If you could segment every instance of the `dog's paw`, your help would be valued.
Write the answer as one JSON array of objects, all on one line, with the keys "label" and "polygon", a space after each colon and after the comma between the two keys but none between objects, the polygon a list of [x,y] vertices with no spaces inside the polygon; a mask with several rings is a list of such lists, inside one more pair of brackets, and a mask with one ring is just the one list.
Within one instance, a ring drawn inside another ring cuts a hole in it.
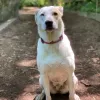
[{"label": "dog's paw", "polygon": [[46,94],[42,93],[38,95],[37,95],[34,100],[44,100],[42,99],[46,96],[44,95]]},{"label": "dog's paw", "polygon": [[51,100],[51,96],[46,96],[46,100]]},{"label": "dog's paw", "polygon": [[69,96],[69,100],[80,100],[80,97],[79,96],[75,94],[73,98],[73,96]]}]

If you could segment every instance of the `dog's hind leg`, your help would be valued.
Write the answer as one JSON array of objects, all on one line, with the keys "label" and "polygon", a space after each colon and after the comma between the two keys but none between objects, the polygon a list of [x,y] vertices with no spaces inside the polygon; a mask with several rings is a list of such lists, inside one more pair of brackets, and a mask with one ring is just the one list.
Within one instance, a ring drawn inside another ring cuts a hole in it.
[{"label": "dog's hind leg", "polygon": [[75,91],[78,87],[78,80],[76,76],[75,77],[75,73],[73,77],[75,78],[73,78],[75,89]]},{"label": "dog's hind leg", "polygon": [[73,72],[69,74],[68,84],[69,88],[69,100],[80,100],[79,96],[75,93],[75,90],[77,82],[78,81],[74,73],[75,72]]}]

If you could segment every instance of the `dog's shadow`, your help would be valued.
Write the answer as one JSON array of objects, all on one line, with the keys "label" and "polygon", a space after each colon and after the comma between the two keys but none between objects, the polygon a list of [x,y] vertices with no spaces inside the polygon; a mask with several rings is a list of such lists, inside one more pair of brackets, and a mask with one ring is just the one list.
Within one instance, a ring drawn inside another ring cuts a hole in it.
[{"label": "dog's shadow", "polygon": [[[51,94],[51,96],[52,100],[69,100],[69,93],[65,93],[67,94]],[[44,100],[46,100],[45,96],[43,99]]]}]

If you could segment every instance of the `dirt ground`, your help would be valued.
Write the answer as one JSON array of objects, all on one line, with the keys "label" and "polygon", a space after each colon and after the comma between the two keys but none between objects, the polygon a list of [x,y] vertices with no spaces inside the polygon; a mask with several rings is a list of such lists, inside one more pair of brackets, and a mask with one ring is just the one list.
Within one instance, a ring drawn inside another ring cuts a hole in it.
[{"label": "dirt ground", "polygon": [[[33,99],[37,94],[41,92],[41,90],[38,83],[39,74],[37,70],[36,61],[36,48],[38,35],[37,34],[36,23],[35,25],[34,19],[32,20],[28,20],[24,21],[17,19],[14,23],[0,33],[0,100],[33,100]],[[77,90],[77,92],[82,100],[100,100],[100,23],[94,20],[86,18],[79,16],[76,14],[65,12],[63,17],[65,25],[65,32],[69,38],[71,42],[75,55],[76,59],[76,75],[79,79],[79,86]],[[53,100],[68,100],[68,94],[66,95],[52,95]]]}]

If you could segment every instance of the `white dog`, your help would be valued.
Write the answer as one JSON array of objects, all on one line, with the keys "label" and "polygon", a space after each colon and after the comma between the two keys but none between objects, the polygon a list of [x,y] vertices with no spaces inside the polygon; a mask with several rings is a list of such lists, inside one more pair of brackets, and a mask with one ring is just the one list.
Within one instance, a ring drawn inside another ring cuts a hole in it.
[{"label": "white dog", "polygon": [[[75,88],[78,80],[77,79],[74,73],[75,67],[75,63],[74,54],[70,45],[70,42],[66,35],[64,33],[64,25],[62,20],[63,12],[63,7],[55,6],[47,6],[49,7],[44,7],[38,10],[35,16],[36,23],[38,27],[38,32],[40,37],[38,41],[37,54],[37,61],[38,69],[40,73],[40,78],[39,80],[40,84],[43,88],[44,92],[42,90],[42,94],[46,93],[45,94],[46,96],[46,100],[51,100],[50,92],[54,94],[57,93],[61,93],[63,94],[69,92],[69,100],[80,100],[79,96],[75,94]],[[39,100],[43,95],[39,96],[35,98]]]}]

